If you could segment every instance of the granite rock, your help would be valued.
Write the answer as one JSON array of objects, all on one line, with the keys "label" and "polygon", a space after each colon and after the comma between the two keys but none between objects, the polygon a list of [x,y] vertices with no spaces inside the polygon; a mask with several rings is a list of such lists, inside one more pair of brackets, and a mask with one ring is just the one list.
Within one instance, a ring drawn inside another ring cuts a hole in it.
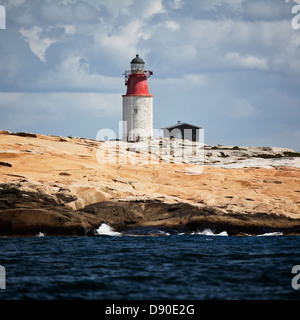
[{"label": "granite rock", "polygon": [[[67,138],[55,136],[45,136],[37,134],[21,135],[0,130],[0,161],[13,166],[0,166],[0,236],[35,235],[41,232],[47,235],[91,235],[104,222],[119,230],[130,230],[137,227],[155,226],[180,231],[194,231],[209,228],[219,232],[226,231],[232,235],[255,234],[278,231],[288,234],[300,234],[300,169],[298,153],[289,149],[265,147],[248,147],[200,146],[198,151],[194,152],[195,144],[185,141],[170,141],[163,139],[141,141],[137,144],[115,141],[105,142],[82,138]],[[181,162],[180,153],[185,147],[185,159]],[[199,149],[204,152],[199,161]]]}]

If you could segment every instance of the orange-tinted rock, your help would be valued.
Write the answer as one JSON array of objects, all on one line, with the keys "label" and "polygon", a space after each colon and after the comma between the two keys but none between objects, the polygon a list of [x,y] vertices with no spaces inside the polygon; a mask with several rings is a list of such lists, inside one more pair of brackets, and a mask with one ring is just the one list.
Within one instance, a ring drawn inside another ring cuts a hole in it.
[{"label": "orange-tinted rock", "polygon": [[[81,234],[90,233],[104,221],[118,228],[157,225],[175,228],[184,226],[193,229],[208,226],[227,230],[233,234],[252,232],[256,233],[260,230],[281,230],[291,233],[300,233],[300,169],[296,167],[252,168],[239,168],[239,169],[205,166],[201,175],[187,175],[185,169],[194,166],[186,164],[160,163],[153,164],[103,163],[97,161],[97,149],[104,144],[98,141],[77,138],[69,139],[61,137],[36,135],[32,140],[34,134],[8,134],[0,131],[0,161],[11,164],[12,167],[0,166],[0,234],[29,234],[36,232],[70,234]],[[126,155],[126,150],[115,148],[110,150],[111,154]],[[15,226],[9,229],[8,225]]]}]

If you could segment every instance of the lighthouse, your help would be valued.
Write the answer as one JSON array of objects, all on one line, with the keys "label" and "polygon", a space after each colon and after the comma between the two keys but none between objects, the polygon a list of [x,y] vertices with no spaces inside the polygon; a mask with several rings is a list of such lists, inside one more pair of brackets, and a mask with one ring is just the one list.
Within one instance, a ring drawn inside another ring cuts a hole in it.
[{"label": "lighthouse", "polygon": [[139,139],[151,138],[153,134],[153,96],[149,94],[147,79],[154,73],[151,71],[145,71],[145,62],[136,53],[136,57],[131,61],[131,70],[125,70],[125,84],[127,87],[126,95],[122,95],[123,101],[123,140],[133,142],[141,140]]}]

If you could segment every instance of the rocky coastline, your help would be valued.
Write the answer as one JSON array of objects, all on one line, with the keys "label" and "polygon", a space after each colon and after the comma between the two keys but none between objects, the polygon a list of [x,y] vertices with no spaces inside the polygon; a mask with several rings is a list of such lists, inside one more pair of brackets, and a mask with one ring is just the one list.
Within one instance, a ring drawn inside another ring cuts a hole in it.
[{"label": "rocky coastline", "polygon": [[[217,233],[225,231],[230,235],[256,235],[268,232],[281,232],[288,235],[300,235],[300,154],[293,150],[281,148],[225,146],[199,146],[200,153],[195,156],[193,144],[187,141],[159,139],[129,144],[122,141],[112,141],[106,142],[83,138],[63,137],[22,132],[14,133],[7,131],[0,131],[0,236],[35,236],[40,233],[49,236],[53,235],[78,236],[94,235],[101,224],[105,223],[111,226],[117,231],[132,230],[139,228],[155,227],[172,232],[191,232],[208,228]],[[187,152],[183,160],[179,157],[184,145]],[[196,169],[202,169],[196,174],[188,174],[188,169]],[[125,155],[127,161],[119,161]]]}]

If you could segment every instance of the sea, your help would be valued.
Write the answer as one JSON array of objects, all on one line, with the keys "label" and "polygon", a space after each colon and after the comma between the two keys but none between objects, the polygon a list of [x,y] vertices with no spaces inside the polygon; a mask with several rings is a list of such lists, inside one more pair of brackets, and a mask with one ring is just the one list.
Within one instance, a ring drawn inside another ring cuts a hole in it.
[{"label": "sea", "polygon": [[211,229],[190,233],[169,233],[160,229],[144,228],[120,233],[113,230],[109,225],[101,224],[95,236],[46,236],[40,233],[34,237],[0,237],[0,264],[2,268],[2,287],[0,291],[0,300],[103,300],[107,301],[134,300],[178,301],[197,300],[298,300],[300,296],[300,281],[298,271],[300,271],[300,236],[285,236],[280,233],[270,233],[257,236],[228,236],[226,232],[215,234]]}]

